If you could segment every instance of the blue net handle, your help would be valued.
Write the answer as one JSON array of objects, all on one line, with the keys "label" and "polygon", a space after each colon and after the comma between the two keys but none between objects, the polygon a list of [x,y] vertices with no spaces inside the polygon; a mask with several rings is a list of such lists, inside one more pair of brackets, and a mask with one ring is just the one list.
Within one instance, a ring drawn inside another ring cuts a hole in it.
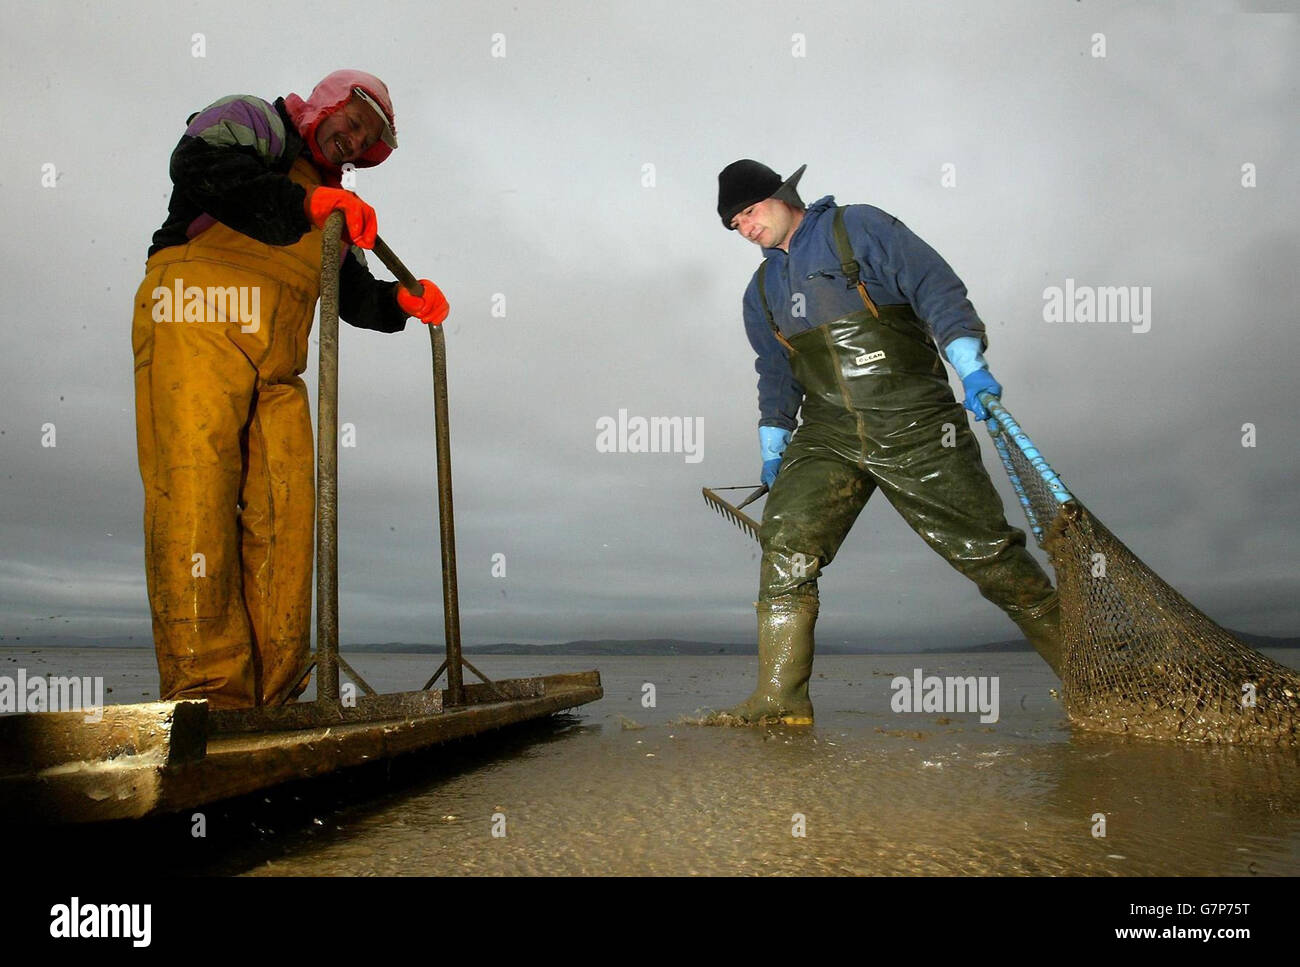
[{"label": "blue net handle", "polygon": [[987,427],[1037,542],[1041,545],[1045,538],[1044,526],[1051,521],[1043,521],[1033,507],[1030,496],[1015,464],[1010,448],[1014,446],[1040,479],[1047,490],[1060,505],[1073,500],[1073,496],[1013,416],[997,398],[988,393],[981,393],[979,398],[990,414]]}]

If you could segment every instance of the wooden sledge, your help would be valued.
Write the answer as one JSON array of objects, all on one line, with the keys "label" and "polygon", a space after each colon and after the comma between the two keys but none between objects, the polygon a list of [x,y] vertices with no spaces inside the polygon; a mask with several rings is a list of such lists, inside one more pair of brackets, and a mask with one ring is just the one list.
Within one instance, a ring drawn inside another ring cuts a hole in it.
[{"label": "wooden sledge", "polygon": [[445,692],[437,690],[360,697],[353,708],[307,703],[271,709],[210,710],[206,701],[161,702],[103,707],[100,722],[88,722],[85,711],[36,713],[0,717],[0,820],[25,824],[75,823],[138,818],[178,811],[299,779],[310,778],[544,716],[599,699],[604,695],[597,671],[464,685],[466,704],[444,707]]},{"label": "wooden sledge", "polygon": [[[316,701],[241,710],[210,710],[205,700],[105,706],[98,722],[81,710],[0,716],[0,818],[30,822],[82,822],[141,817],[175,811],[470,736],[598,700],[604,695],[597,671],[491,682],[462,656],[457,590],[444,336],[440,326],[431,326],[444,626],[447,658],[420,691],[378,695],[338,653],[337,467],[338,277],[342,215],[337,211],[328,218],[322,243],[318,424],[316,593],[317,651],[298,673],[298,686],[316,668]],[[373,249],[408,290],[419,296],[420,284],[378,237]],[[339,669],[345,671],[364,694],[354,699],[340,695]],[[463,668],[478,676],[483,684],[464,684]],[[432,688],[445,670],[447,689]]]}]

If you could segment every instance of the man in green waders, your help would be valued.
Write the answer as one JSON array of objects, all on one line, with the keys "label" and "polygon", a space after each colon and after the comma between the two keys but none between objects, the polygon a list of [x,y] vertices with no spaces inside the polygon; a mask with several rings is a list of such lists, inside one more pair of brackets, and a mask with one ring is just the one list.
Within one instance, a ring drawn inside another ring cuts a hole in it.
[{"label": "man in green waders", "polygon": [[872,493],[879,489],[917,534],[1011,618],[1059,677],[1060,645],[1058,598],[1046,574],[1026,550],[1024,533],[1009,526],[964,413],[952,394],[938,346],[962,378],[966,405],[979,420],[989,418],[976,394],[1002,392],[983,358],[985,330],[956,274],[937,253],[889,213],[865,204],[837,207],[831,195],[805,207],[796,191],[804,166],[786,181],[760,162],[741,159],[720,172],[718,212],[724,225],[761,247],[765,257],[744,295],[744,323],[757,357],[762,481],[770,486],[760,533],[762,555],[758,603],[759,684],[749,699],[719,715],[721,721],[811,724],[814,712],[808,695],[818,603],[817,582]]}]

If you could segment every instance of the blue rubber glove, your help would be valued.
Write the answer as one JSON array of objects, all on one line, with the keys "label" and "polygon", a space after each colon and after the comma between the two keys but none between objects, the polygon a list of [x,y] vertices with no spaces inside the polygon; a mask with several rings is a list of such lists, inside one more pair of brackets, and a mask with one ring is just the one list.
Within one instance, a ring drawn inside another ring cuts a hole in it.
[{"label": "blue rubber glove", "polygon": [[780,427],[768,426],[759,426],[759,438],[762,463],[761,482],[770,488],[774,482],[782,461],[782,456],[791,438],[791,431]]},{"label": "blue rubber glove", "polygon": [[988,369],[974,371],[964,380],[965,396],[964,404],[974,415],[977,420],[985,421],[992,418],[983,403],[977,398],[980,393],[987,392],[999,399],[1004,389],[991,375]]},{"label": "blue rubber glove", "polygon": [[990,419],[987,409],[978,398],[979,393],[988,392],[999,399],[1004,389],[992,376],[983,357],[981,340],[973,336],[964,336],[951,340],[944,352],[962,380],[965,393],[964,405],[979,420],[984,421]]}]

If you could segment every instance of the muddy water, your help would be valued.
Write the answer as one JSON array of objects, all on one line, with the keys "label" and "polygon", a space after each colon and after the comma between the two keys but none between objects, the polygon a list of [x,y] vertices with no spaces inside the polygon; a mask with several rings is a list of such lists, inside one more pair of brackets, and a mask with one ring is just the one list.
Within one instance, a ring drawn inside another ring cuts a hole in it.
[{"label": "muddy water", "polygon": [[[1300,755],[1293,751],[1195,747],[1086,734],[1068,729],[1047,668],[1032,654],[819,657],[812,687],[818,724],[811,730],[701,728],[684,721],[699,709],[743,698],[752,684],[754,659],[732,657],[555,659],[481,658],[475,662],[489,676],[506,677],[597,667],[607,696],[567,717],[455,746],[422,761],[415,778],[395,789],[373,781],[364,795],[315,802],[301,786],[307,810],[195,871],[265,875],[580,874],[911,874],[1294,875],[1300,872]],[[917,668],[927,675],[998,676],[999,721],[981,725],[978,714],[894,713],[890,681]],[[358,670],[383,691],[421,685],[433,664],[424,656],[371,656],[355,659]],[[150,684],[149,653],[119,652],[113,660],[117,699],[137,701]],[[28,673],[58,673],[48,650]],[[1297,656],[1281,651],[1271,656],[1294,666]],[[654,686],[654,707],[645,707],[646,683]]]}]

